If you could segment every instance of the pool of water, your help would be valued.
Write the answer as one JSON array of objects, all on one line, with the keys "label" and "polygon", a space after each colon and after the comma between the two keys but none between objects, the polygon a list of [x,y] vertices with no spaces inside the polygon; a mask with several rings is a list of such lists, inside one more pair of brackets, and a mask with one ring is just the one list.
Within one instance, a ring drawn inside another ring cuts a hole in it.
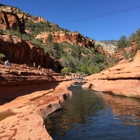
[{"label": "pool of water", "polygon": [[79,85],[75,85],[75,86],[70,87],[70,89],[73,93],[73,97],[69,99],[66,100],[61,111],[53,113],[51,117],[46,118],[45,122],[47,130],[53,139],[54,140],[140,140],[140,99],[130,98],[118,96],[116,96],[104,93],[97,92],[90,90],[86,90],[82,89]]}]

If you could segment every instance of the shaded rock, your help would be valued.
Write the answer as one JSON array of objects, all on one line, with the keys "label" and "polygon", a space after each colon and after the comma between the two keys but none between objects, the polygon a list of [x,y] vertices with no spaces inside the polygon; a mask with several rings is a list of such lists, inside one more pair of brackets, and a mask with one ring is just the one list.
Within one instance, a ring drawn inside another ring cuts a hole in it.
[{"label": "shaded rock", "polygon": [[45,53],[43,49],[30,43],[30,42],[23,41],[23,40],[15,36],[7,35],[0,35],[0,45],[1,45],[0,49],[0,53],[4,54],[8,60],[9,58],[10,62],[13,62],[19,64],[26,64],[32,66],[35,61],[37,67],[39,64],[41,67],[46,68],[52,69],[58,71],[60,66],[59,61],[58,61],[53,58],[47,53]]}]

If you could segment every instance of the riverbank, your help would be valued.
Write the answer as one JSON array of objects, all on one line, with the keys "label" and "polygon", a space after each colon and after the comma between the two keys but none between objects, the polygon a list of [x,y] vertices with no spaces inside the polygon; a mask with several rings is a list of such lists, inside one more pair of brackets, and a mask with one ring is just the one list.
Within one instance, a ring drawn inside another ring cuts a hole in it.
[{"label": "riverbank", "polygon": [[[72,93],[68,91],[68,87],[74,82],[70,81],[65,81],[55,84],[51,86],[53,87],[47,90],[44,90],[33,92],[30,94],[25,95],[17,97],[17,98],[10,102],[0,106],[0,135],[0,140],[13,139],[19,140],[18,139],[24,140],[29,139],[33,140],[36,139],[43,139],[52,140],[45,128],[44,121],[45,117],[55,111],[62,108],[62,104],[66,98],[71,97]],[[47,87],[47,82],[46,85]]]},{"label": "riverbank", "polygon": [[75,82],[71,81],[68,81],[62,77],[64,76],[51,70],[45,69],[39,69],[22,64],[20,65],[11,63],[11,66],[5,66],[2,64],[0,64],[0,140],[9,140],[13,139],[18,140],[25,140],[29,139],[32,140],[39,139],[43,140],[47,139],[48,140],[52,140],[47,131],[44,124],[44,120],[48,115],[57,110],[61,109],[64,101],[68,98],[72,96],[72,93],[68,89],[69,86]]},{"label": "riverbank", "polygon": [[[4,66],[1,61],[0,68],[0,105],[1,105],[10,101],[11,101],[17,97],[20,96],[31,93],[36,91],[43,90],[51,88],[51,82],[54,87],[53,83],[61,82],[62,81],[66,81],[64,80],[62,75],[53,71],[49,69],[39,69],[35,67],[28,66],[25,64],[20,64],[11,63],[11,66]],[[47,86],[45,88],[45,86],[47,82]]]},{"label": "riverbank", "polygon": [[104,92],[123,96],[140,98],[140,51],[138,51],[136,55],[133,59],[134,60],[123,63],[119,63],[116,65],[106,70],[105,70],[98,74],[94,74],[90,76],[86,77],[86,78],[88,82],[84,85],[83,84],[83,88],[89,88],[89,87],[96,91]]}]

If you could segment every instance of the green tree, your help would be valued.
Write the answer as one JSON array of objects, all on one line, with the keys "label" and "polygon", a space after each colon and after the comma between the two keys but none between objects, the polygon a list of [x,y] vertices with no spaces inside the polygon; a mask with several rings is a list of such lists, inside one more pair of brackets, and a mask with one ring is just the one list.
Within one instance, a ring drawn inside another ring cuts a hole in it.
[{"label": "green tree", "polygon": [[63,51],[60,44],[56,43],[51,46],[53,53],[53,57],[57,59],[60,59],[62,57]]},{"label": "green tree", "polygon": [[67,74],[68,72],[68,68],[66,67],[64,67],[61,71],[62,74]]},{"label": "green tree", "polygon": [[128,43],[127,45],[127,40],[126,36],[122,36],[117,42],[117,47],[119,48],[123,48],[127,47]]},{"label": "green tree", "polygon": [[125,59],[128,59],[128,55],[126,51],[124,49],[123,51],[123,55]]},{"label": "green tree", "polygon": [[132,41],[133,40],[140,41],[140,29],[139,29],[135,32],[137,33],[132,33],[132,34],[129,39]]},{"label": "green tree", "polygon": [[51,34],[49,34],[46,40],[47,43],[52,44],[53,40],[53,38]]}]

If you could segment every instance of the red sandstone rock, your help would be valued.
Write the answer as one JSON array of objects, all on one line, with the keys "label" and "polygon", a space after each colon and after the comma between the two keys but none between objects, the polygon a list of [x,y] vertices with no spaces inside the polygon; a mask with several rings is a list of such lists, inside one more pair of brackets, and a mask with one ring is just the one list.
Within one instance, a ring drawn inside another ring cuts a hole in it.
[{"label": "red sandstone rock", "polygon": [[[56,66],[59,66],[59,61],[58,61],[53,58],[47,53],[45,53],[43,49],[39,47],[34,45],[29,42],[24,41],[19,38],[15,36],[7,35],[0,35],[0,53],[5,54],[7,58],[8,58],[10,62],[13,62],[19,64],[27,64],[31,66],[33,66],[33,62],[37,63],[36,64],[36,66],[41,65],[42,68],[47,68],[55,70],[57,69]],[[8,55],[7,53],[8,51]]]},{"label": "red sandstone rock", "polygon": [[[53,38],[53,43],[55,43],[68,42],[68,43],[77,45],[87,47],[91,47],[93,48],[95,43],[93,39],[84,38],[80,33],[76,32],[69,32],[63,31],[59,31],[57,32],[51,32],[51,34]],[[42,33],[36,36],[36,38],[41,38],[43,41],[43,43],[46,43],[46,40],[49,34],[48,32],[43,32],[45,33]]]},{"label": "red sandstone rock", "polygon": [[110,54],[106,51],[104,50],[102,46],[101,45],[98,49],[99,52],[103,54],[109,58],[110,56]]},{"label": "red sandstone rock", "polygon": [[114,58],[118,60],[118,61],[125,60],[125,58],[128,54],[129,57],[129,55],[134,53],[134,56],[138,50],[138,44],[137,46],[138,42],[134,40],[132,42],[131,40],[131,45],[132,46],[128,47],[122,49],[122,48],[117,49],[114,53]]},{"label": "red sandstone rock", "polygon": [[19,18],[16,14],[12,13],[0,12],[0,28],[3,29],[8,29],[17,30],[19,27],[19,29],[23,34],[24,32],[24,28],[23,27],[25,26],[22,17],[20,20]]},{"label": "red sandstone rock", "polygon": [[49,22],[43,18],[44,17],[39,16],[38,18],[39,22]]},{"label": "red sandstone rock", "polygon": [[131,62],[119,64],[114,66],[115,67],[110,68],[107,70],[102,71],[101,73],[92,75],[86,78],[89,80],[87,84],[83,85],[83,87],[88,87],[93,84],[92,89],[97,91],[114,93],[114,94],[126,96],[131,97],[136,97],[140,98],[140,62],[139,64],[140,58],[140,51],[138,51],[133,61]]},{"label": "red sandstone rock", "polygon": [[20,140],[28,140],[26,139],[35,140],[52,140],[52,139],[47,132],[45,128],[43,119],[38,115],[34,114],[19,114],[21,115],[17,115],[9,117],[5,119],[0,122],[0,139],[3,140],[13,140],[11,139]]},{"label": "red sandstone rock", "polygon": [[[0,137],[1,140],[10,139],[22,140],[29,139],[33,140],[38,139],[45,140],[43,139],[52,140],[52,139],[49,135],[44,125],[43,120],[46,116],[57,110],[62,108],[62,103],[66,98],[71,97],[72,93],[67,89],[72,83],[73,85],[73,81],[66,81],[68,82],[63,82],[59,84],[55,85],[55,83],[46,83],[46,85],[44,85],[44,90],[40,89],[40,91],[33,92],[29,94],[22,96],[17,97],[16,99],[6,104],[1,105],[0,108],[0,119],[2,114],[15,113],[15,115],[4,118],[6,119],[0,120]],[[51,87],[47,90],[46,91],[46,86],[47,86]],[[54,88],[56,89],[52,89],[52,87]]]},{"label": "red sandstone rock", "polygon": [[[46,90],[56,86],[60,81],[64,81],[66,79],[63,79],[63,75],[54,72],[44,68],[45,69],[38,70],[37,68],[31,67],[26,66],[28,65],[22,64],[18,65],[18,64],[11,63],[11,66],[4,66],[4,64],[0,64],[0,104],[2,104],[5,102],[15,99],[16,97],[31,93],[38,90]],[[45,86],[47,82],[47,86],[45,88]]]}]

